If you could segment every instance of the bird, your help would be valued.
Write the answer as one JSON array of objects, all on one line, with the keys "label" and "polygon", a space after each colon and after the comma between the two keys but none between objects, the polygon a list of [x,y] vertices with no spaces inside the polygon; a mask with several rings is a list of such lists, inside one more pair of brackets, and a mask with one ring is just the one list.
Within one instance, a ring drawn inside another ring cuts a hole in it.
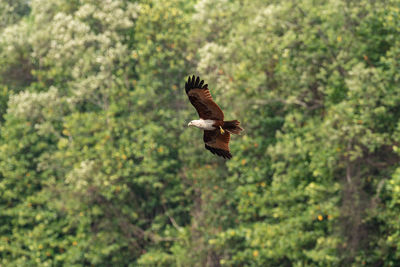
[{"label": "bird", "polygon": [[230,135],[233,134],[240,134],[244,129],[240,127],[240,123],[238,120],[224,121],[224,114],[220,107],[215,103],[208,88],[208,84],[204,84],[204,80],[200,81],[200,77],[194,75],[191,77],[189,76],[187,81],[185,84],[185,90],[190,102],[195,108],[200,118],[197,120],[193,120],[188,123],[188,127],[196,127],[204,130],[203,139],[205,144],[205,148],[214,154],[228,160],[232,158],[229,147]]}]

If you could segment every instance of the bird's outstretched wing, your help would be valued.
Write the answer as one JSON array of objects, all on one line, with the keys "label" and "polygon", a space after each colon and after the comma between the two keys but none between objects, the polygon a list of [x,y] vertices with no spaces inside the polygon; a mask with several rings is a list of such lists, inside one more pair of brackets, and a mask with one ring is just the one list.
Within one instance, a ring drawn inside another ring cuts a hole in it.
[{"label": "bird's outstretched wing", "polygon": [[212,97],[208,88],[208,84],[203,85],[204,81],[197,77],[197,80],[193,74],[193,78],[189,77],[187,82],[185,84],[185,90],[188,97],[190,101],[195,108],[198,113],[200,118],[206,120],[206,119],[219,120],[223,121],[224,115],[222,111],[217,104],[213,101]]},{"label": "bird's outstretched wing", "polygon": [[211,131],[204,130],[204,134],[203,139],[205,143],[205,148],[215,154],[222,157],[227,159],[231,159],[232,157],[229,148],[230,135],[229,133],[225,131],[226,132],[222,135],[219,129]]}]

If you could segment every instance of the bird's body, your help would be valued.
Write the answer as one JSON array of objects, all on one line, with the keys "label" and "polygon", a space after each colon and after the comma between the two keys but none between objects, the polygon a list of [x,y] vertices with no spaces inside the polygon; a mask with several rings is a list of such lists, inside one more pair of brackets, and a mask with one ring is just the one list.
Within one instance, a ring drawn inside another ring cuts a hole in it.
[{"label": "bird's body", "polygon": [[239,126],[240,122],[236,120],[230,121],[224,121],[224,114],[217,104],[213,101],[207,85],[203,85],[204,81],[200,81],[200,77],[195,78],[194,74],[193,77],[189,77],[185,85],[185,90],[191,103],[196,109],[199,115],[200,119],[189,122],[188,126],[193,126],[204,130],[203,140],[205,143],[205,148],[215,154],[224,158],[230,159],[232,156],[229,149],[230,134],[239,134],[243,129]]}]

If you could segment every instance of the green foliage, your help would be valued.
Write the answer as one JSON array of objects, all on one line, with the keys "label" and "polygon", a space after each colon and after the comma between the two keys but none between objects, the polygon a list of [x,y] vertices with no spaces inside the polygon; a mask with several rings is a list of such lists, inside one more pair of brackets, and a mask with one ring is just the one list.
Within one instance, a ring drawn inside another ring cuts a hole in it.
[{"label": "green foliage", "polygon": [[[400,264],[400,167],[400,99],[399,90],[400,4],[398,0],[376,1],[317,1],[137,0],[98,1],[33,0],[29,1],[0,1],[0,211],[0,265],[9,266],[372,266],[396,266]],[[224,111],[227,120],[238,119],[246,130],[242,136],[233,136],[231,146],[233,159],[227,162],[204,150],[201,131],[186,128],[186,123],[197,116],[182,90],[185,79],[192,74],[200,75],[208,84],[214,98]]]}]

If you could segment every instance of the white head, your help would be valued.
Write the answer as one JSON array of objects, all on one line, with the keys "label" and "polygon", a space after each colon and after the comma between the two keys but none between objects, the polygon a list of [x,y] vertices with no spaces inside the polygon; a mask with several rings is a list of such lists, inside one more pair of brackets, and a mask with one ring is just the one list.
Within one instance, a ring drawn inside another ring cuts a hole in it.
[{"label": "white head", "polygon": [[189,127],[192,126],[194,127],[197,126],[197,120],[193,120],[189,122],[187,126]]},{"label": "white head", "polygon": [[193,120],[188,123],[189,128],[191,126],[192,126],[205,130],[213,130],[216,128],[212,125],[216,122],[213,120],[206,120],[200,119],[198,120]]}]

